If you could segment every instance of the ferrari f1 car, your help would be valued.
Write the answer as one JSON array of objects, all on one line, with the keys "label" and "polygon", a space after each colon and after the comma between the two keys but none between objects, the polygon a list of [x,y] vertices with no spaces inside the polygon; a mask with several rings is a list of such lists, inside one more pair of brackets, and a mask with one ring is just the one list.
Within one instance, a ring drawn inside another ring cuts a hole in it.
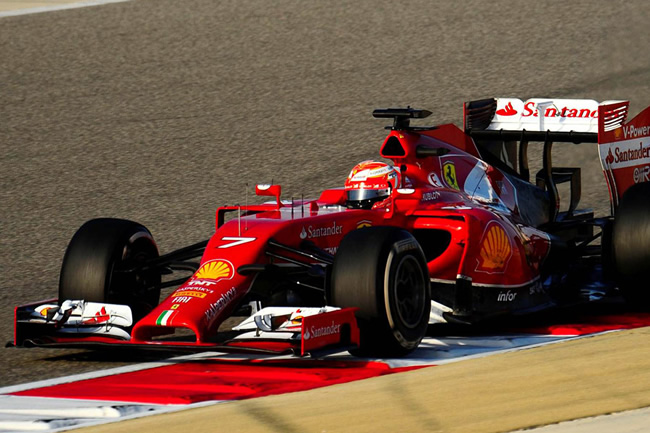
[{"label": "ferrari f1 car", "polygon": [[[619,292],[632,301],[648,303],[650,293],[640,279],[646,277],[650,251],[650,107],[627,123],[628,102],[502,98],[467,102],[464,107],[464,130],[450,124],[430,127],[410,125],[412,119],[425,119],[431,112],[409,108],[374,110],[374,117],[393,119],[379,153],[393,163],[365,162],[355,167],[343,188],[327,189],[317,199],[282,201],[280,185],[256,185],[256,195],[274,198],[262,204],[220,207],[216,212],[216,230],[211,239],[161,256],[150,232],[138,223],[115,219],[95,219],[84,224],[72,238],[62,263],[58,299],[16,307],[14,345],[56,347],[128,346],[203,349],[291,350],[302,355],[339,344],[360,355],[391,356],[405,355],[417,347],[431,323],[446,322],[473,324],[497,316],[523,314],[557,305],[593,299],[607,292]],[[598,148],[611,199],[611,216],[596,218],[592,211],[578,208],[581,192],[580,168],[552,165],[552,144],[581,143]],[[530,173],[527,148],[532,141],[543,144],[541,170]],[[219,330],[227,318],[246,316],[241,324]],[[161,289],[175,287],[172,293],[159,303]],[[560,197],[558,190],[568,190],[568,197]]]}]

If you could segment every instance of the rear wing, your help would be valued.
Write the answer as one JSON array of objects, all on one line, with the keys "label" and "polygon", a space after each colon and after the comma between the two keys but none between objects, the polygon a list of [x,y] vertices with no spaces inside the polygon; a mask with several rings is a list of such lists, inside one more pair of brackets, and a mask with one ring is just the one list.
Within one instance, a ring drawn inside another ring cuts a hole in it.
[{"label": "rear wing", "polygon": [[518,164],[512,164],[521,178],[529,181],[527,147],[529,141],[544,142],[543,169],[537,176],[537,182],[554,191],[553,170],[551,162],[551,148],[553,142],[579,143],[597,143],[602,167],[607,181],[613,214],[623,193],[635,183],[650,181],[650,106],[626,124],[629,106],[629,101],[607,101],[600,103],[593,100],[535,98],[524,101],[513,98],[493,98],[467,102],[464,106],[464,131],[475,140],[478,148],[483,144],[520,142],[517,157]]},{"label": "rear wing", "polygon": [[576,100],[535,98],[524,101],[513,98],[495,98],[464,103],[464,130],[474,141],[485,161],[507,173],[526,182],[532,182],[528,162],[528,142],[543,142],[542,169],[535,173],[532,181],[538,187],[547,193],[549,208],[548,221],[556,221],[560,213],[560,198],[556,184],[568,182],[571,189],[569,207],[564,217],[571,217],[577,208],[581,194],[581,171],[579,167],[554,167],[552,163],[552,147],[554,142],[583,143],[598,143],[598,102],[591,100]]},{"label": "rear wing", "polygon": [[537,141],[544,141],[550,138],[557,142],[597,142],[598,124],[598,113],[599,103],[593,100],[580,100],[537,98],[524,101],[513,98],[493,98],[476,101],[466,102],[464,108],[464,130],[474,137],[487,138],[494,138],[503,137],[507,139]]}]

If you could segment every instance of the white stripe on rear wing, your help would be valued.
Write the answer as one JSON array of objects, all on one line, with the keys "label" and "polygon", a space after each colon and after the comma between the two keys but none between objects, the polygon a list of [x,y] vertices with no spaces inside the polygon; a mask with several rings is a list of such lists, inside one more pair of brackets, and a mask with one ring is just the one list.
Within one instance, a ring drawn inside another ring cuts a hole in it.
[{"label": "white stripe on rear wing", "polygon": [[[596,100],[580,99],[568,99],[534,98],[525,101],[515,98],[495,98],[496,106],[492,105],[492,113],[489,123],[485,122],[480,129],[491,130],[528,131],[579,132],[598,133],[598,108],[600,104]],[[608,100],[607,104],[614,102]]]},{"label": "white stripe on rear wing", "polygon": [[566,132],[570,131],[583,132],[598,132],[598,102],[593,100],[562,99],[535,98],[524,101],[512,98],[497,98],[497,109],[493,120],[487,129],[496,130],[500,129],[513,130],[548,131]]}]

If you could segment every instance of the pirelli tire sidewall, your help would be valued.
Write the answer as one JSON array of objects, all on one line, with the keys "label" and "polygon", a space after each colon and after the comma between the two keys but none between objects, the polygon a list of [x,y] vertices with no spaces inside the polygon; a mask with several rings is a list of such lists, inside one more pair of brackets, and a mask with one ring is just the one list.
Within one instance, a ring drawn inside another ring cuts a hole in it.
[{"label": "pirelli tire sidewall", "polygon": [[343,307],[359,307],[357,315],[361,333],[361,349],[354,354],[376,356],[400,356],[408,353],[416,348],[426,333],[430,310],[430,293],[428,272],[423,252],[415,238],[407,231],[394,227],[368,227],[350,232],[343,240],[336,254],[331,279],[331,305]]},{"label": "pirelli tire sidewall", "polygon": [[611,256],[615,273],[615,277],[625,298],[636,307],[646,309],[650,306],[650,289],[647,284],[650,266],[650,183],[640,183],[632,186],[625,192],[616,211],[613,225],[611,243]]},{"label": "pirelli tire sidewall", "polygon": [[[405,238],[392,244],[388,254],[386,265],[384,272],[383,290],[384,300],[383,304],[388,325],[394,337],[402,348],[408,351],[415,350],[426,333],[431,308],[429,278],[423,251],[415,239],[409,234]],[[409,306],[403,306],[406,302]],[[418,287],[422,287],[421,291]]]}]

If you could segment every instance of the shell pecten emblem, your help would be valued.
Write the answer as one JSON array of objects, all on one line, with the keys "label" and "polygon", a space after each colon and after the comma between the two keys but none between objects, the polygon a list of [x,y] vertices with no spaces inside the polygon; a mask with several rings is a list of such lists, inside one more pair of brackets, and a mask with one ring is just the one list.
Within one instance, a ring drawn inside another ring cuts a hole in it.
[{"label": "shell pecten emblem", "polygon": [[359,229],[372,226],[372,221],[368,220],[362,220],[357,222],[357,229]]},{"label": "shell pecten emblem", "polygon": [[482,239],[479,257],[477,271],[492,273],[501,273],[505,271],[509,260],[512,254],[512,249],[510,241],[504,229],[498,223],[493,223],[488,225]]},{"label": "shell pecten emblem", "polygon": [[216,281],[223,279],[232,279],[234,272],[234,267],[228,260],[216,259],[204,263],[194,275],[195,279],[209,280]]},{"label": "shell pecten emblem", "polygon": [[621,130],[624,129],[620,127],[614,130],[614,135],[616,140],[620,140],[621,139],[623,135],[623,131]]}]

